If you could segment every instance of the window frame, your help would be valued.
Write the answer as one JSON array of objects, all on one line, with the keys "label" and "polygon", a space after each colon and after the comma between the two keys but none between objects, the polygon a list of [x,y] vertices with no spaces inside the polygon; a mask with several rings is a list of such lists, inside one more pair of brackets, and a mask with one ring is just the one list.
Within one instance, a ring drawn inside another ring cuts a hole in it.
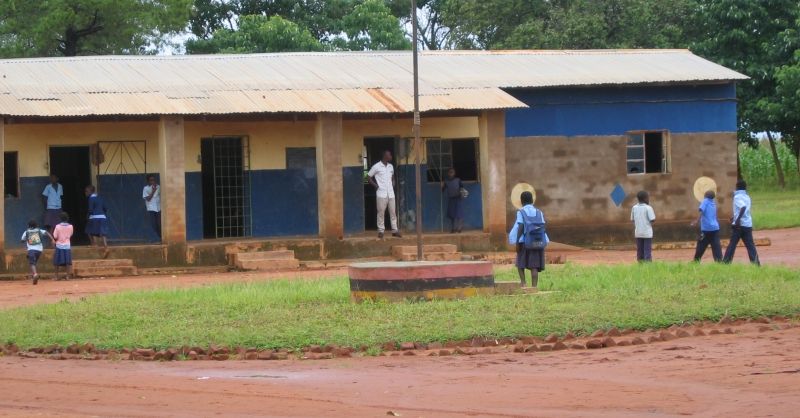
[{"label": "window frame", "polygon": [[[625,171],[628,176],[653,175],[667,175],[672,173],[671,156],[671,140],[670,131],[666,129],[656,129],[654,130],[635,130],[626,132],[625,136],[626,140],[625,147]],[[660,133],[662,140],[661,149],[662,147],[662,169],[658,172],[648,172],[646,163],[647,161],[647,155],[646,134]],[[642,172],[636,173],[631,173],[628,165],[632,162],[640,162],[642,167]],[[631,149],[642,149],[642,154],[641,158],[628,159],[628,151]],[[641,137],[641,145],[631,145],[631,139],[635,136]]]},{"label": "window frame", "polygon": [[5,162],[5,158],[6,154],[13,154],[16,162],[16,171],[15,175],[16,181],[16,194],[10,196],[6,193],[4,184],[4,192],[3,197],[9,199],[21,199],[21,193],[20,176],[19,172],[20,168],[19,163],[19,151],[4,151],[4,182],[6,181],[5,171],[6,167]]},{"label": "window frame", "polygon": [[[439,173],[440,180],[436,181],[430,180],[429,172],[433,169],[430,168],[430,161],[431,155],[428,148],[428,143],[432,141],[447,141],[450,143],[449,154],[450,166],[454,166],[453,153],[453,142],[458,141],[469,141],[473,142],[475,170],[475,180],[462,180],[463,183],[480,183],[481,179],[480,160],[480,147],[479,138],[472,137],[458,138],[450,138],[433,137],[425,139],[425,159],[427,168],[424,174],[426,183],[429,184],[438,184],[444,181],[445,174],[440,166]],[[442,155],[442,153],[440,152],[434,155]]]}]

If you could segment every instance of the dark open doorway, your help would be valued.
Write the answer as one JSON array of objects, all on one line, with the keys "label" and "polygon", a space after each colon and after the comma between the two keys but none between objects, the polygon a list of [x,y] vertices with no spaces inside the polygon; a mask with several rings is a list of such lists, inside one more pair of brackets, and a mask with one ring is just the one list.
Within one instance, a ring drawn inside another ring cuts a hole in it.
[{"label": "dark open doorway", "polygon": [[251,231],[250,189],[249,174],[249,150],[247,138],[239,137],[215,137],[202,139],[201,144],[203,211],[203,230],[204,238],[224,238],[249,236]]},{"label": "dark open doorway", "polygon": [[[364,148],[366,152],[367,163],[364,175],[364,190],[365,230],[377,230],[377,218],[376,191],[374,187],[368,183],[367,173],[372,166],[381,160],[384,152],[388,150],[392,152],[393,158],[392,164],[395,166],[395,180],[397,180],[398,170],[397,172],[396,155],[396,138],[392,137],[373,137],[364,139]],[[387,214],[386,221],[388,230],[389,218]],[[399,201],[395,201],[399,206]]]},{"label": "dark open doorway", "polygon": [[84,191],[87,185],[92,184],[91,177],[90,146],[54,146],[49,148],[50,172],[58,176],[63,189],[62,210],[69,214],[70,220],[74,227],[74,233],[71,240],[72,245],[89,245],[89,239],[85,232],[88,204]]}]

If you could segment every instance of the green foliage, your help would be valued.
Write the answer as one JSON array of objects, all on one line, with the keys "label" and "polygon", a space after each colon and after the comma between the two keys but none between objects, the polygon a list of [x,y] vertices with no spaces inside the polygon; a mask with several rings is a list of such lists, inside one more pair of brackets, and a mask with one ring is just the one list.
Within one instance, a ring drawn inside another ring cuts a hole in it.
[{"label": "green foliage", "polygon": [[363,2],[355,6],[353,10],[342,19],[341,28],[346,35],[346,39],[340,37],[333,41],[333,45],[336,49],[357,50],[392,50],[411,49],[411,42],[406,38],[397,18],[392,13],[390,9],[383,0],[364,0]]},{"label": "green foliage", "polygon": [[309,30],[279,16],[267,17],[259,15],[250,15],[241,17],[238,30],[217,29],[211,38],[190,40],[186,44],[187,52],[191,54],[206,53],[253,53],[307,51],[321,51],[322,46]]},{"label": "green foliage", "polygon": [[166,36],[180,31],[185,27],[191,8],[191,0],[54,0],[42,1],[20,0],[5,0],[0,3],[0,57],[14,57],[105,54],[138,54],[151,52],[152,48],[160,46]]},{"label": "green foliage", "polygon": [[[767,143],[763,141],[755,147],[744,144],[739,144],[739,152],[741,175],[748,183],[752,189],[763,190],[775,190],[777,182],[777,178],[775,162]],[[797,158],[783,141],[777,141],[776,146],[778,154],[786,179],[787,189],[800,189],[800,175],[798,171]]]},{"label": "green foliage", "polygon": [[461,48],[494,49],[526,49],[639,48],[673,47],[685,44],[683,35],[686,15],[692,0],[564,0],[556,1],[534,0],[443,0],[441,6],[443,23],[451,29],[455,45]]},{"label": "green foliage", "polygon": [[[558,292],[533,296],[478,297],[460,301],[438,301],[427,303],[350,303],[347,279],[277,281],[218,285],[196,288],[130,292],[0,311],[0,341],[13,341],[25,348],[55,343],[63,344],[91,341],[99,347],[114,348],[137,346],[163,347],[214,343],[269,348],[295,348],[311,344],[378,345],[387,341],[441,341],[466,339],[474,336],[503,337],[572,332],[588,333],[598,328],[616,327],[643,329],[705,319],[714,320],[726,314],[738,317],[800,313],[800,275],[797,270],[766,266],[760,269],[744,264],[653,263],[642,265],[589,266],[549,266],[540,279],[541,289]],[[498,273],[499,280],[516,280],[514,271],[509,268]]]}]

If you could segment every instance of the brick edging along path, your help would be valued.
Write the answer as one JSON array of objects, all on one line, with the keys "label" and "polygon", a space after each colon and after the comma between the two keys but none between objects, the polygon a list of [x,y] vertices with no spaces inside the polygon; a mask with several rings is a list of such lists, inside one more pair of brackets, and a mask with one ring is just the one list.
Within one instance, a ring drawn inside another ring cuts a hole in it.
[{"label": "brick edging along path", "polygon": [[[616,328],[600,329],[587,336],[577,336],[570,332],[564,335],[551,334],[546,337],[528,337],[491,339],[476,337],[469,340],[425,344],[414,342],[388,342],[382,345],[380,356],[413,356],[417,355],[438,356],[510,353],[530,353],[569,350],[587,350],[667,342],[677,339],[739,333],[762,332],[792,328],[800,326],[800,313],[791,318],[782,316],[736,319],[726,316],[716,322],[707,321],[674,325],[664,329],[656,330],[635,331],[630,329],[620,330]],[[42,347],[33,347],[23,350],[11,343],[2,346],[2,355],[16,355],[21,357],[60,360],[74,359],[93,360],[128,360],[151,361],[202,360],[315,360],[367,356],[368,346],[362,346],[357,348],[331,345],[312,345],[299,350],[282,349],[278,350],[218,346],[213,344],[208,347],[188,346],[158,350],[151,348],[136,348],[117,350],[98,349],[92,343],[74,344],[64,347],[56,344]]]}]

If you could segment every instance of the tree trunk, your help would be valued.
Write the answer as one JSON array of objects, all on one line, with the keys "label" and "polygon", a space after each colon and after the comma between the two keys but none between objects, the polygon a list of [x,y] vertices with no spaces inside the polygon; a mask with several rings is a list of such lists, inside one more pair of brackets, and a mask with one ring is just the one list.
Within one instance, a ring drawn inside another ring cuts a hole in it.
[{"label": "tree trunk", "polygon": [[775,162],[778,179],[778,183],[782,190],[785,188],[785,181],[783,169],[781,162],[778,155],[777,150],[774,139],[771,132],[767,131],[767,136],[774,162]]}]

